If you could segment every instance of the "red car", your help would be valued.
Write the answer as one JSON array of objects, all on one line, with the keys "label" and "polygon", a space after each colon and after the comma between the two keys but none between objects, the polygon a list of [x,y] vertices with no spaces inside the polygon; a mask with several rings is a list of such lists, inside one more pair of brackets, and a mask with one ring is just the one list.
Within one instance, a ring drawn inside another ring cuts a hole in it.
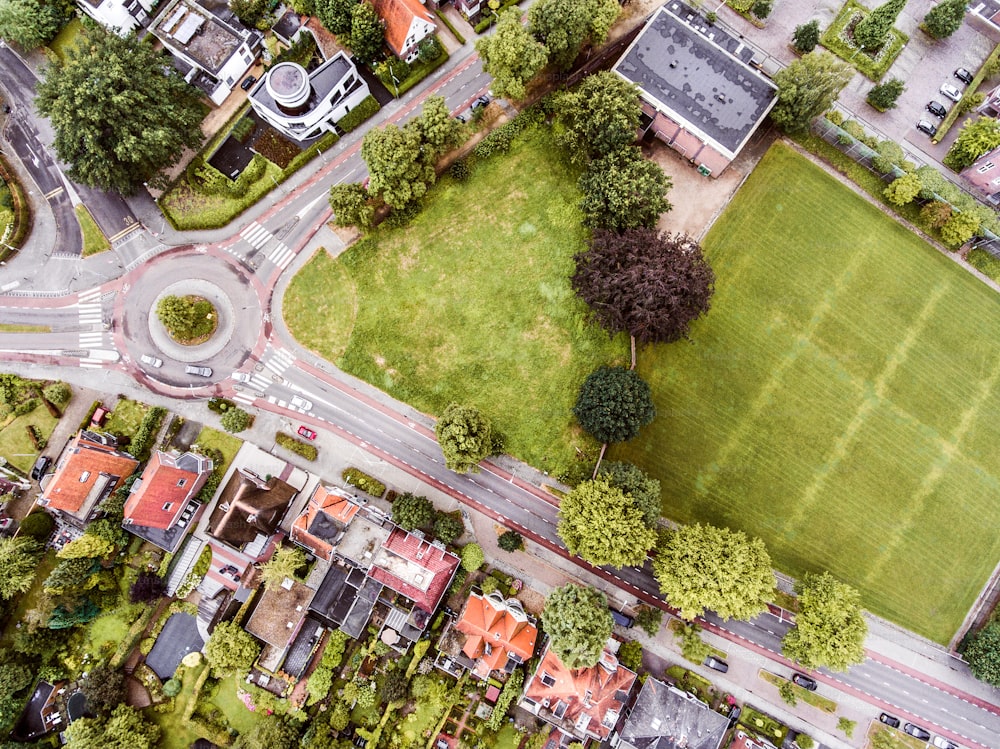
[{"label": "red car", "polygon": [[310,440],[315,440],[317,436],[317,433],[303,425],[298,428],[298,434]]}]

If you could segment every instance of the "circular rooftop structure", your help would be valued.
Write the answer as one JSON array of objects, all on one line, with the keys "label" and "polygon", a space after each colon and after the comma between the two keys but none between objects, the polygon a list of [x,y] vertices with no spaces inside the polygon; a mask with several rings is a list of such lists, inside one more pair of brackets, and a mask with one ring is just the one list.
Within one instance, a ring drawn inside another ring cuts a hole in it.
[{"label": "circular rooftop structure", "polygon": [[272,68],[267,74],[266,87],[268,92],[279,106],[287,110],[295,110],[306,104],[311,92],[311,88],[306,70],[296,62],[282,62]]}]

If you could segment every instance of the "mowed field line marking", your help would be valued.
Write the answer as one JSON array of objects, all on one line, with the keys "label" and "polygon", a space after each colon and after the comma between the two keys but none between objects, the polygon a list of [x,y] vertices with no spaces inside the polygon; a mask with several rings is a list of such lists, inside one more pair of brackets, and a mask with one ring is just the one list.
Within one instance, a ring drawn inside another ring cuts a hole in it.
[{"label": "mowed field line marking", "polygon": [[782,358],[755,398],[750,408],[712,461],[708,472],[698,476],[696,483],[698,493],[708,495],[713,485],[732,456],[748,440],[750,430],[768,408],[786,373],[805,351],[812,347],[811,337],[834,307],[837,296],[848,286],[850,280],[859,269],[866,256],[863,252],[857,250],[834,284],[826,290],[820,303],[816,306],[805,330],[795,336],[791,348]]},{"label": "mowed field line marking", "polygon": [[783,533],[794,535],[801,522],[808,522],[812,516],[812,508],[826,484],[828,478],[848,455],[861,429],[874,409],[885,401],[885,390],[899,368],[906,359],[910,350],[919,339],[942,297],[949,288],[947,283],[939,283],[933,290],[905,337],[897,346],[873,384],[870,392],[864,398],[848,424],[831,449],[828,457],[816,471],[813,480],[803,493],[794,513],[787,518],[783,526]]},{"label": "mowed field line marking", "polygon": [[[941,451],[910,501],[897,517],[890,538],[885,540],[887,550],[893,549],[906,538],[918,516],[944,476],[955,457],[961,455],[960,445],[978,417],[1000,379],[1000,356],[998,356],[988,378],[980,383],[979,392],[969,407],[964,410],[957,425],[948,439],[939,439]],[[886,553],[879,556],[864,579],[867,584],[880,576],[883,565],[890,554]]]}]

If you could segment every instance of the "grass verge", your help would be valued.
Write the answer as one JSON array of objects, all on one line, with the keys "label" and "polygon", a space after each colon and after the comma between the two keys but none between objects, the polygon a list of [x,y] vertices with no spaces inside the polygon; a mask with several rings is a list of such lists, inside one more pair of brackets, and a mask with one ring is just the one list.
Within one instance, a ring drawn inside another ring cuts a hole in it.
[{"label": "grass verge", "polygon": [[836,713],[838,705],[835,701],[801,687],[786,679],[764,670],[759,670],[759,677],[765,681],[779,688],[784,684],[790,684],[797,700],[812,706],[824,712],[832,714]]},{"label": "grass verge", "polygon": [[[905,734],[900,731],[882,726],[874,721],[870,726],[867,734],[866,749],[924,749],[928,744]],[[877,741],[875,736],[881,736]]]},{"label": "grass verge", "polygon": [[83,248],[82,253],[84,258],[110,249],[110,244],[98,226],[85,205],[80,204],[75,207],[76,216],[83,236]]},{"label": "grass verge", "polygon": [[985,332],[1000,324],[1000,302],[993,291],[790,148],[779,144],[769,151],[702,243],[718,278],[710,315],[694,324],[690,344],[649,348],[639,356],[640,372],[651,384],[659,416],[636,440],[612,451],[611,459],[634,461],[661,481],[665,515],[681,523],[700,521],[742,529],[765,540],[776,566],[794,576],[825,569],[860,590],[866,608],[941,643],[948,643],[1000,557],[1000,458],[989,446],[1000,434],[1000,343]]}]

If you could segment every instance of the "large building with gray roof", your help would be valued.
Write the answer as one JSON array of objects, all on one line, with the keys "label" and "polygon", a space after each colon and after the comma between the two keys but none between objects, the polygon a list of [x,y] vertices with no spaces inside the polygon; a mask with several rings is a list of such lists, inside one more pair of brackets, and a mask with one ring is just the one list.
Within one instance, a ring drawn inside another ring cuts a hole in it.
[{"label": "large building with gray roof", "polygon": [[750,64],[754,57],[754,50],[707,21],[699,12],[676,0],[672,0],[656,12],[613,68],[623,78],[637,85],[641,93],[644,132],[652,134],[683,155],[706,174],[716,175],[732,162],[774,105],[777,92],[775,84]]},{"label": "large building with gray roof", "polygon": [[728,718],[712,710],[704,703],[692,695],[652,678],[648,678],[641,689],[627,721],[621,730],[617,749],[719,749],[729,727]]}]

